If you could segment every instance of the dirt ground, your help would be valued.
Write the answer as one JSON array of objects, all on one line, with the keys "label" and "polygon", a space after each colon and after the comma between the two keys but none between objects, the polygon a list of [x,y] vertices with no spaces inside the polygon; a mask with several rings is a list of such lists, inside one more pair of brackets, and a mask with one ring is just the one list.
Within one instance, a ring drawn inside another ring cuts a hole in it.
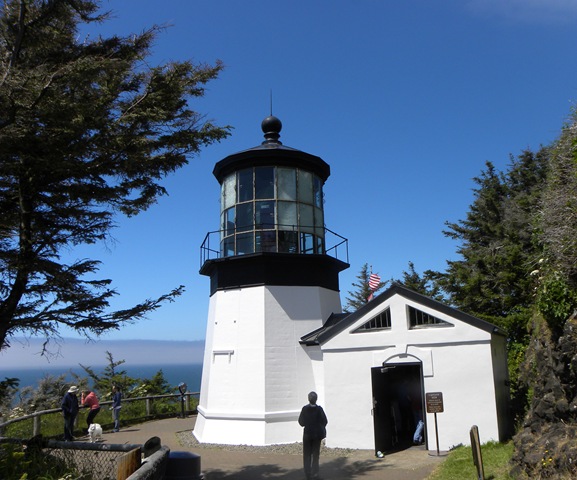
[{"label": "dirt ground", "polygon": [[[286,480],[303,480],[302,458],[299,453],[287,454],[273,453],[256,449],[252,451],[237,450],[224,445],[207,447],[202,445],[186,446],[178,439],[192,432],[195,417],[183,418],[173,418],[131,426],[116,433],[104,433],[103,438],[106,443],[119,443],[144,444],[150,437],[159,436],[162,444],[167,446],[173,451],[191,451],[201,457],[201,468],[206,480],[250,480],[263,479]],[[353,450],[341,455],[331,453],[321,454],[320,465],[320,475],[326,480],[425,480],[443,460],[443,456],[430,455],[423,446],[417,446],[376,459],[373,450]]]}]

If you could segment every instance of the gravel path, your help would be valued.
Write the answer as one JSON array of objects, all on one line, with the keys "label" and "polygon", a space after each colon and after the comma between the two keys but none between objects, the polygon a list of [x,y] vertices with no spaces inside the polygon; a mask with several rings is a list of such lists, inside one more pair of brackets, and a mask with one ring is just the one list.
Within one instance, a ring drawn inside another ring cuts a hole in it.
[{"label": "gravel path", "polygon": [[[199,443],[191,432],[177,432],[176,436],[182,447],[192,447],[199,449],[224,450],[228,452],[232,451],[271,454],[296,455],[302,455],[302,443],[280,444],[267,446],[233,445],[214,444],[204,443]],[[321,446],[321,456],[326,457],[349,457],[355,454],[357,450],[342,448],[327,448],[323,443]]]}]

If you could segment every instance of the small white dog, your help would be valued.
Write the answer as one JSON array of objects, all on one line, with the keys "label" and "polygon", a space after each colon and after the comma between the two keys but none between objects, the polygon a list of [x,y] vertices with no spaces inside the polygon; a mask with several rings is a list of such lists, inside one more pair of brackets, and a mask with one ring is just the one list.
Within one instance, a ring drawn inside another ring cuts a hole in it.
[{"label": "small white dog", "polygon": [[91,443],[102,440],[102,428],[100,424],[92,424],[89,426],[88,433]]}]

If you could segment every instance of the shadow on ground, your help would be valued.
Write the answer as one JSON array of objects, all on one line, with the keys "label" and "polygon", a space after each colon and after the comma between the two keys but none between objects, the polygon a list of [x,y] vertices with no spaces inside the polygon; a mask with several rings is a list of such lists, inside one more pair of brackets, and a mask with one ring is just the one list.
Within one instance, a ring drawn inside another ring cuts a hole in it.
[{"label": "shadow on ground", "polygon": [[[264,464],[262,465],[247,465],[234,472],[227,472],[216,469],[211,469],[203,471],[206,480],[247,480],[264,479],[287,480],[301,480],[305,477],[302,469],[285,469],[273,464]],[[366,473],[382,469],[388,466],[381,461],[373,460],[357,461],[352,463],[348,463],[346,458],[338,458],[321,464],[320,473],[322,478],[333,480],[349,480],[363,477]]]}]

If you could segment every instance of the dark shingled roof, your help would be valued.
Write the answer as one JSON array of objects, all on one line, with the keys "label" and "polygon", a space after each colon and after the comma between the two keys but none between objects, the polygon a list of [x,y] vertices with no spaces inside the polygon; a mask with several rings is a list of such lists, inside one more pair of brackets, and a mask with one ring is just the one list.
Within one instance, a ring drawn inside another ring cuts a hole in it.
[{"label": "dark shingled roof", "polygon": [[393,283],[391,287],[360,308],[356,311],[352,313],[332,314],[323,326],[306,335],[301,338],[300,343],[306,345],[319,345],[335,336],[350,327],[360,318],[383,303],[394,295],[399,295],[420,304],[443,313],[487,332],[505,336],[507,334],[503,330],[493,324],[473,316],[426,296],[416,292],[398,283]]}]

